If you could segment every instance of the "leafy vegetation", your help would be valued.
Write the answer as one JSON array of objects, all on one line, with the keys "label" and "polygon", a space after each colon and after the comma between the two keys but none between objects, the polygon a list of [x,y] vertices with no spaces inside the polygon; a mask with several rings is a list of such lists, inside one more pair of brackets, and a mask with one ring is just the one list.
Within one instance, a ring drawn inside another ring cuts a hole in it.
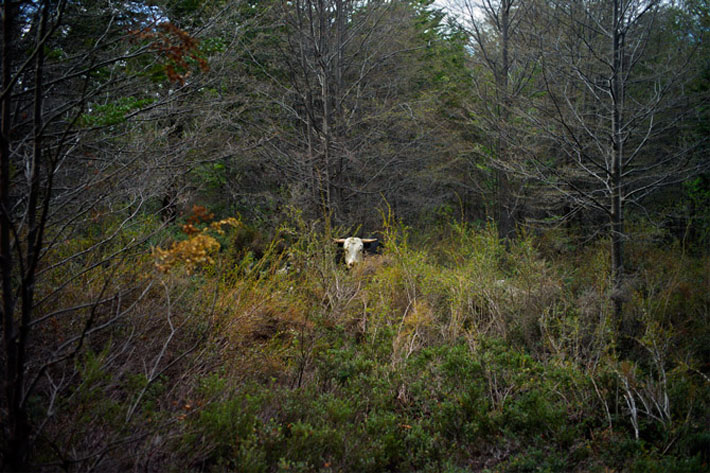
[{"label": "leafy vegetation", "polygon": [[[710,461],[710,193],[708,183],[708,10],[706,1],[629,0],[574,2],[551,0],[462,0],[456,13],[435,8],[430,0],[384,1],[41,0],[3,3],[0,48],[0,319],[0,467],[3,471],[504,472],[702,472]],[[379,250],[347,270],[335,241],[350,235],[378,238]]]},{"label": "leafy vegetation", "polygon": [[[390,220],[383,226],[384,251],[349,271],[336,262],[324,236],[297,220],[283,226],[276,240],[291,239],[287,254],[267,250],[260,258],[234,247],[244,241],[238,228],[227,231],[221,251],[199,266],[164,266],[158,257],[144,277],[157,283],[126,320],[126,329],[113,328],[101,351],[87,350],[78,358],[73,390],[56,410],[63,413],[44,436],[52,447],[37,460],[56,465],[70,449],[89,448],[98,431],[108,438],[119,438],[127,431],[144,433],[129,437],[135,446],[130,455],[117,446],[107,448],[102,463],[116,467],[130,464],[167,471],[648,471],[704,471],[710,458],[708,354],[708,262],[684,253],[680,244],[660,251],[652,244],[637,247],[639,269],[623,324],[613,323],[613,308],[602,295],[611,287],[605,270],[609,257],[597,248],[546,256],[552,240],[523,234],[507,247],[499,241],[495,227],[479,228],[454,222],[421,235]],[[138,371],[131,368],[134,354],[124,353],[121,363],[109,359],[112,345],[124,343],[128,327],[143,340],[139,359],[154,361]],[[210,217],[199,208],[181,227]],[[170,313],[162,315],[150,308],[163,306]],[[60,430],[71,426],[71,437]]]}]

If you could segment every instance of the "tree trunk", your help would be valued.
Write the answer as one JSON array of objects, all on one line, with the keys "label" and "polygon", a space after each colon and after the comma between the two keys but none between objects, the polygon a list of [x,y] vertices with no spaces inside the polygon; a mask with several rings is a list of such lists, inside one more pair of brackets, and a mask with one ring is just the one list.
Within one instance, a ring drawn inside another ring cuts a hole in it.
[{"label": "tree trunk", "polygon": [[[3,322],[6,357],[6,384],[5,388],[7,416],[7,451],[3,454],[9,471],[26,471],[29,466],[28,461],[30,446],[30,426],[24,396],[27,346],[33,313],[36,271],[42,246],[47,208],[51,191],[51,171],[43,159],[43,111],[44,41],[47,30],[49,7],[46,0],[39,4],[39,27],[37,31],[34,76],[32,156],[29,165],[29,190],[27,205],[27,233],[23,251],[19,252],[20,261],[19,290],[22,303],[19,324],[15,317],[15,290],[12,279],[13,258],[10,240],[12,217],[8,212],[11,205],[8,190],[10,183],[9,169],[11,133],[10,127],[11,117],[9,110],[12,106],[11,79],[12,18],[15,13],[9,1],[4,3],[3,34],[3,90],[6,94],[2,101],[2,175],[0,179],[2,208],[1,222],[3,287]],[[42,189],[42,167],[48,168],[46,188]],[[17,240],[16,245],[20,246],[21,242]]]},{"label": "tree trunk", "polygon": [[[3,4],[2,93],[2,127],[1,138],[0,203],[2,216],[0,220],[0,256],[3,285],[3,340],[5,353],[4,380],[3,392],[5,397],[2,408],[6,409],[7,415],[3,433],[6,437],[3,468],[9,471],[24,471],[29,468],[26,462],[30,431],[27,414],[22,401],[24,378],[24,363],[28,316],[31,309],[31,290],[24,283],[29,281],[23,280],[21,295],[23,302],[21,318],[19,324],[15,318],[16,292],[13,286],[13,273],[15,265],[10,242],[12,223],[9,211],[12,205],[9,194],[10,178],[10,158],[12,87],[11,68],[12,70],[13,24],[16,4],[7,0]],[[42,52],[37,55],[38,71],[41,75]],[[36,169],[32,169],[32,188],[36,182]],[[25,306],[29,297],[29,306]]]},{"label": "tree trunk", "polygon": [[623,50],[624,46],[622,9],[621,0],[614,0],[612,47],[612,76],[611,80],[612,108],[612,140],[610,166],[611,196],[611,273],[614,286],[613,290],[614,296],[615,314],[618,320],[621,315],[623,307],[623,298],[624,260],[623,249],[624,237],[622,173],[623,165],[624,138],[622,128],[624,91]]},{"label": "tree trunk", "polygon": [[[501,68],[498,74],[497,83],[499,106],[498,118],[497,145],[498,159],[507,162],[509,158],[506,128],[508,126],[510,101],[509,81],[510,67],[509,55],[510,43],[510,11],[512,7],[512,0],[504,0],[500,6],[501,60]],[[497,224],[499,237],[506,240],[514,237],[515,227],[511,206],[511,198],[510,179],[506,171],[498,169],[496,173],[497,212]]]},{"label": "tree trunk", "polygon": [[331,164],[330,151],[330,118],[328,86],[328,81],[327,72],[323,66],[321,80],[321,96],[323,111],[322,134],[322,150],[324,175],[323,204],[323,211],[325,216],[333,210],[332,203],[331,189],[332,185],[330,168]]}]

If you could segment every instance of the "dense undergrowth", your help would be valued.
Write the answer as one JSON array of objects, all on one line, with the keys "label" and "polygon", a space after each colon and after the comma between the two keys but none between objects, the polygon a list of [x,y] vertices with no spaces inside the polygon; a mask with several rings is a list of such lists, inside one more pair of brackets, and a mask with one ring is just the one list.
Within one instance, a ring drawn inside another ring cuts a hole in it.
[{"label": "dense undergrowth", "polygon": [[[90,338],[73,363],[71,390],[58,399],[37,398],[37,419],[53,410],[38,442],[35,464],[51,469],[116,471],[355,472],[406,471],[438,472],[627,471],[708,471],[710,446],[710,260],[668,239],[630,243],[631,276],[623,293],[611,293],[605,241],[577,247],[569,234],[523,235],[505,246],[494,230],[453,223],[422,234],[387,220],[379,237],[384,243],[383,251],[347,272],[326,236],[296,219],[269,241],[243,225],[212,238],[220,244],[197,245],[201,264],[184,251],[159,271],[148,249],[126,257],[112,275],[111,284],[135,284],[132,300],[115,301],[104,316],[108,322],[117,304],[129,309],[107,329]],[[76,281],[82,295],[101,289],[99,282]],[[612,297],[624,300],[623,319],[614,319]],[[45,337],[60,337],[67,328],[58,325]]]}]

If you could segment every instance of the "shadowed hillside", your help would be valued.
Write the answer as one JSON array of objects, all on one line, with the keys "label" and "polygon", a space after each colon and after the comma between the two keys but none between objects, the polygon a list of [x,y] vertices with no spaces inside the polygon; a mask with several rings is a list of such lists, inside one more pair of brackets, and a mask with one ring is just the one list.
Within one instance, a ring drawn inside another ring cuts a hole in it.
[{"label": "shadowed hillside", "polygon": [[0,9],[0,470],[10,472],[583,472],[706,472],[710,461],[710,5],[709,0],[454,0],[443,9],[426,0],[4,0]]},{"label": "shadowed hillside", "polygon": [[[76,356],[64,391],[38,440],[36,462],[82,471],[95,465],[105,471],[397,471],[705,471],[710,456],[708,353],[710,337],[708,260],[689,256],[677,242],[663,248],[650,241],[632,247],[636,269],[624,295],[611,295],[604,241],[581,248],[553,233],[542,236],[522,235],[506,247],[498,238],[495,228],[476,228],[452,222],[422,235],[388,220],[379,235],[385,249],[347,271],[327,238],[298,219],[281,227],[273,242],[254,246],[242,221],[220,226],[209,220],[182,227],[182,242],[126,262],[113,276],[116,284],[138,272],[142,293],[121,303],[129,310],[119,323],[88,339]],[[624,319],[615,321],[612,296],[626,298]],[[97,323],[110,320],[118,302],[98,308]],[[51,376],[40,390],[37,402],[52,394]],[[58,325],[42,336],[64,338],[64,327]],[[79,298],[92,286],[76,283],[74,297]],[[41,402],[33,413],[39,420],[49,413]],[[164,264],[169,251],[174,253],[169,267]],[[215,246],[198,242],[210,238]]]}]

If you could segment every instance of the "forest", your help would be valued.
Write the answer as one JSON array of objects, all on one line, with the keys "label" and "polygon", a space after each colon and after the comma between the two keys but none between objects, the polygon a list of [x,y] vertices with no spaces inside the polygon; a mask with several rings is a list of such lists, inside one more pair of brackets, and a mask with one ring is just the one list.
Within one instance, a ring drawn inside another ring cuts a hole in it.
[{"label": "forest", "polygon": [[[0,472],[490,472],[710,472],[710,0],[2,0],[0,56],[0,250],[2,339],[0,343]],[[348,266],[336,241],[353,235],[377,244],[361,261]]]}]

